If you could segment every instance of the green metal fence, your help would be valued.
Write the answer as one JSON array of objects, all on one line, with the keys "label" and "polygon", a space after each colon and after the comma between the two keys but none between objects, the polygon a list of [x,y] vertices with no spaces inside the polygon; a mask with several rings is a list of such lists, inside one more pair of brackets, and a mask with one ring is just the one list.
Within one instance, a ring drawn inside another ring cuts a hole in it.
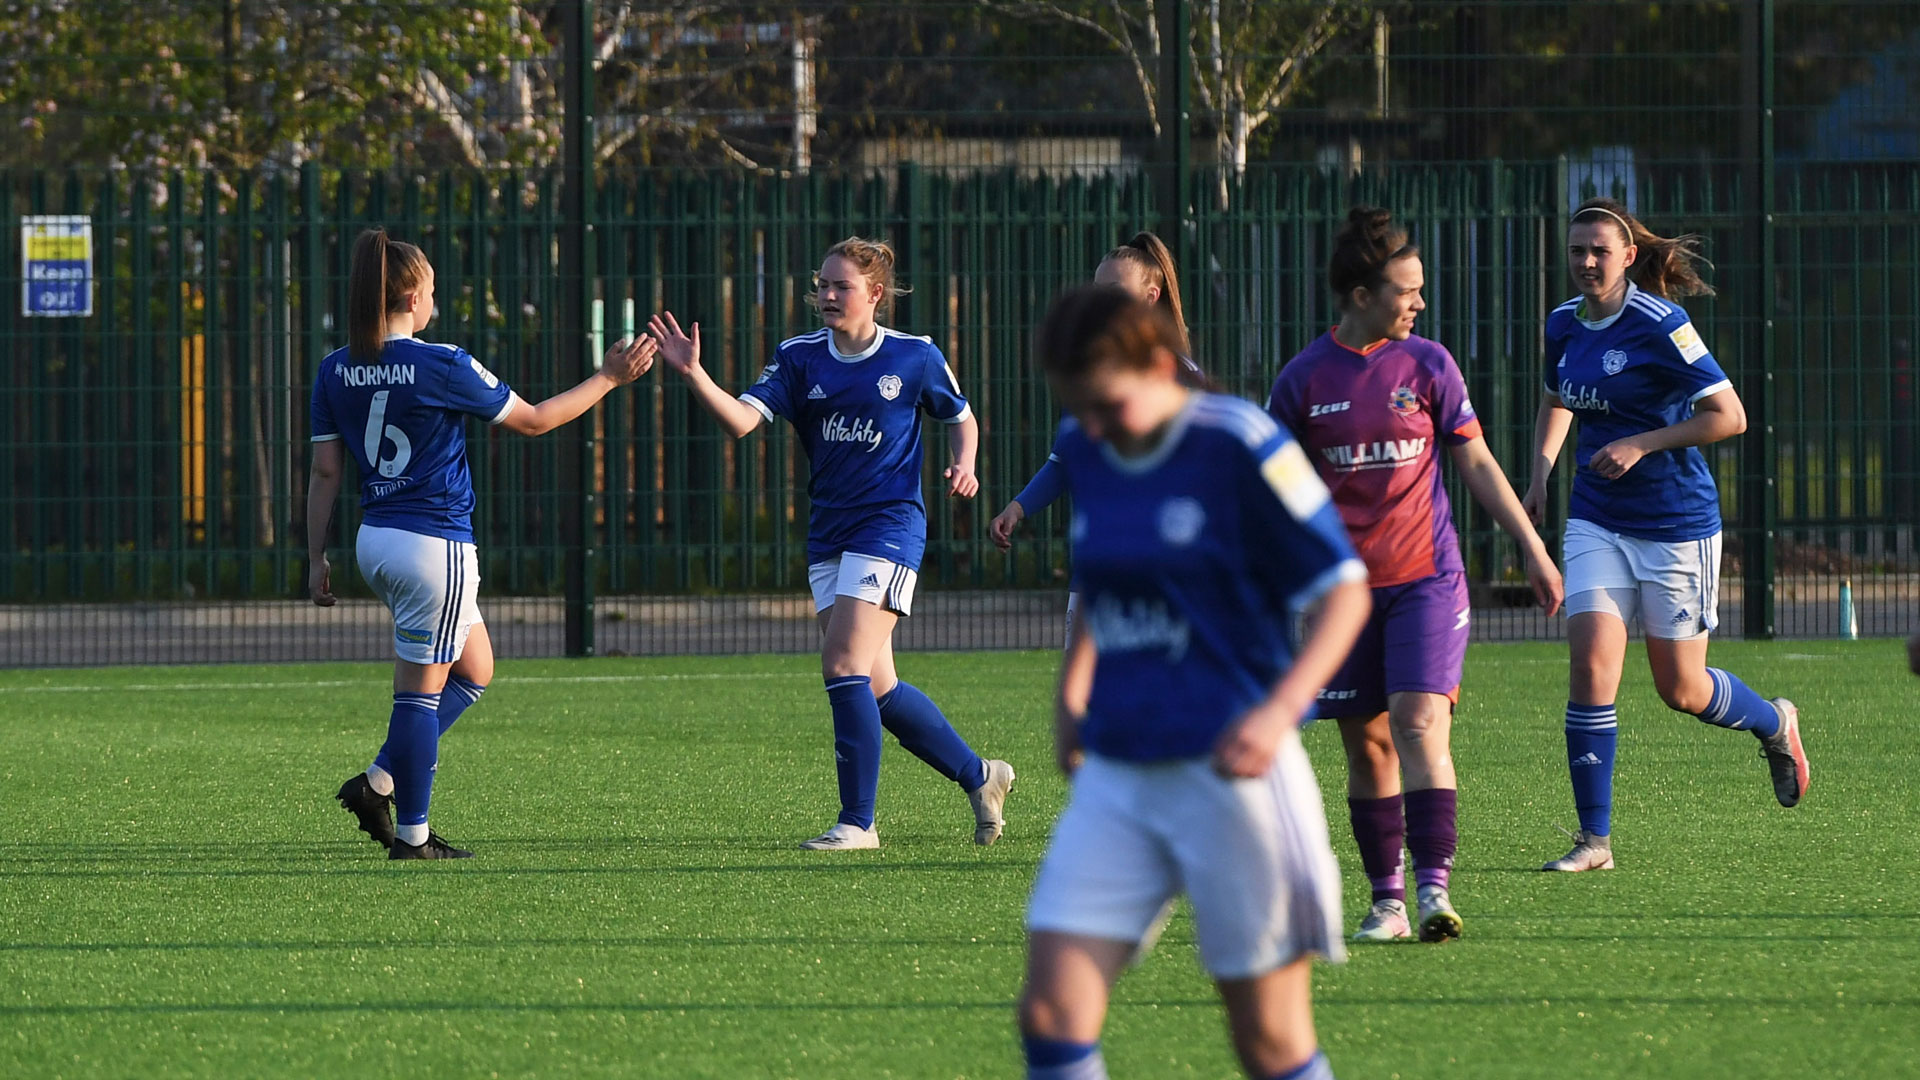
[{"label": "green metal fence", "polygon": [[[370,158],[407,166],[356,172],[350,126],[276,146],[240,110],[221,114],[251,162],[174,171],[88,150],[87,129],[166,134],[167,117],[99,89],[140,57],[22,52],[0,74],[0,118],[28,133],[0,161],[0,286],[20,287],[19,215],[88,214],[93,224],[96,295],[92,319],[32,319],[0,304],[0,665],[384,656],[381,613],[336,554],[344,606],[324,613],[303,602],[306,403],[315,362],[341,341],[347,249],[356,230],[377,222],[422,245],[437,269],[439,312],[426,336],[462,344],[530,399],[572,384],[588,362],[592,301],[608,336],[661,307],[702,321],[710,365],[725,386],[742,387],[781,339],[812,327],[802,292],[826,244],[854,232],[893,240],[908,285],[892,323],[941,344],[983,420],[982,497],[972,504],[933,499],[919,615],[902,626],[902,647],[1043,647],[1056,642],[1068,552],[1059,510],[1031,519],[1011,555],[991,548],[983,526],[1044,458],[1058,412],[1026,367],[1025,342],[1047,300],[1134,230],[1155,228],[1178,252],[1198,358],[1227,390],[1260,400],[1280,364],[1334,321],[1320,276],[1333,230],[1352,202],[1382,203],[1411,223],[1427,264],[1429,308],[1420,327],[1459,358],[1495,454],[1518,476],[1530,445],[1544,314],[1569,292],[1560,255],[1568,210],[1591,190],[1620,195],[1659,231],[1702,233],[1720,296],[1688,306],[1749,407],[1751,431],[1711,450],[1729,522],[1722,627],[1751,634],[1835,634],[1844,583],[1864,633],[1905,633],[1920,605],[1912,529],[1920,470],[1913,365],[1920,294],[1920,8],[1891,0],[1617,3],[1516,2],[1226,5],[1220,54],[1204,7],[1176,4],[996,4],[915,0],[897,5],[552,5],[554,23],[515,62],[565,120],[563,152],[520,155],[527,169],[449,164],[447,129],[523,148],[545,129],[473,110],[422,119]],[[806,462],[784,427],[728,442],[665,373],[608,399],[580,431],[535,441],[471,431],[486,610],[503,653],[806,650],[815,642],[803,582]],[[1559,626],[1516,604],[1514,549],[1456,488],[1483,637],[1552,636]],[[1257,116],[1226,75],[1274,73],[1307,40],[1321,40],[1294,86]],[[232,75],[274,27],[232,3]],[[342,551],[357,521],[346,496],[336,526]],[[1323,10],[1339,18],[1325,39],[1311,39]],[[502,4],[527,21],[548,9]],[[252,84],[229,77],[228,105]]]},{"label": "green metal fence", "polygon": [[[428,336],[460,343],[529,397],[569,381],[552,316],[566,276],[556,262],[556,203],[550,177],[446,175],[418,180],[327,174],[311,167],[295,177],[12,177],[0,186],[0,214],[59,210],[93,215],[100,285],[96,326],[0,313],[9,382],[0,475],[7,527],[0,598],[10,605],[290,599],[304,590],[305,403],[315,362],[338,342],[347,238],[373,220],[420,241],[437,269],[440,313]],[[1057,586],[1067,558],[1061,515],[1040,516],[1010,556],[986,544],[983,523],[1044,457],[1057,409],[1026,369],[1024,339],[1060,285],[1086,278],[1107,247],[1155,215],[1147,185],[1124,178],[953,177],[908,166],[880,175],[793,180],[673,175],[610,179],[600,187],[596,284],[616,333],[625,312],[669,308],[704,325],[710,366],[724,385],[744,386],[781,338],[809,328],[801,293],[823,247],[849,232],[892,236],[912,287],[893,321],[932,338],[949,354],[984,422],[983,498],[971,504],[931,499],[928,589],[1030,589]],[[1785,174],[1775,237],[1782,254],[1770,312],[1756,311],[1736,285],[1757,263],[1742,245],[1739,175],[1708,168],[1643,173],[1638,200],[1650,221],[1703,233],[1724,293],[1692,308],[1703,334],[1748,397],[1768,377],[1752,347],[1758,320],[1773,318],[1777,456],[1770,462],[1786,588],[1819,594],[1825,576],[1854,573],[1863,611],[1910,612],[1911,588],[1872,599],[1910,565],[1915,459],[1911,353],[1920,288],[1920,168],[1807,168]],[[1202,215],[1189,227],[1187,283],[1199,358],[1228,390],[1259,398],[1283,361],[1334,319],[1317,272],[1345,206],[1360,200],[1392,205],[1412,223],[1429,269],[1424,329],[1459,357],[1495,453],[1517,471],[1530,443],[1544,315],[1566,292],[1557,259],[1567,211],[1565,163],[1390,168],[1350,178],[1313,167],[1263,167],[1235,184],[1232,209]],[[655,376],[598,411],[592,488],[602,494],[591,546],[594,593],[611,596],[802,592],[806,467],[787,429],[724,441],[675,380]],[[483,572],[491,598],[555,596],[563,583],[562,501],[579,488],[555,440],[519,440],[480,428],[472,434]],[[1736,563],[1760,548],[1738,442],[1713,448]],[[1515,576],[1513,549],[1459,491],[1454,495],[1477,580],[1491,586]],[[1515,609],[1485,626],[1490,633],[1549,633],[1547,624]],[[1824,634],[1838,625],[1815,613],[1778,630]],[[342,537],[356,521],[351,497],[340,506]],[[18,265],[7,234],[0,265]]]}]

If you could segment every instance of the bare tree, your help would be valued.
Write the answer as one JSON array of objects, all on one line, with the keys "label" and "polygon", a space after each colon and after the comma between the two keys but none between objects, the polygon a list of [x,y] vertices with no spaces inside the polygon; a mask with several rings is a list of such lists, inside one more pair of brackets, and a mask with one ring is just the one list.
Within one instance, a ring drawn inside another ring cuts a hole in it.
[{"label": "bare tree", "polygon": [[[1365,0],[1193,0],[1190,39],[1184,43],[1197,103],[1217,121],[1213,126],[1216,159],[1222,166],[1223,200],[1225,177],[1243,172],[1255,133],[1301,97],[1318,63],[1350,44],[1369,42],[1373,13],[1386,5]],[[1159,135],[1159,71],[1165,44],[1159,32],[1159,5],[1180,0],[982,0],[988,7],[1025,19],[1052,22],[1080,28],[1120,53],[1130,64],[1142,104]]]}]

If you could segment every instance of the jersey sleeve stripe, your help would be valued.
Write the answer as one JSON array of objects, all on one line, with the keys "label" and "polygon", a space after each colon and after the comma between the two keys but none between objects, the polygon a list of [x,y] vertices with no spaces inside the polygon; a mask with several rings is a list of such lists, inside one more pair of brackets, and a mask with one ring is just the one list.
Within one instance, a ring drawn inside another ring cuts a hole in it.
[{"label": "jersey sleeve stripe", "polygon": [[315,443],[338,440],[342,438],[341,434],[336,432],[329,434],[316,434],[311,437],[310,442]]},{"label": "jersey sleeve stripe", "polygon": [[1649,316],[1657,322],[1664,321],[1672,312],[1671,308],[1641,294],[1629,299],[1628,303],[1636,309]]},{"label": "jersey sleeve stripe", "polygon": [[497,414],[487,421],[491,424],[501,424],[514,409],[519,399],[517,393],[510,391],[506,400]]},{"label": "jersey sleeve stripe", "polygon": [[1726,390],[1732,389],[1732,385],[1729,379],[1722,379],[1698,391],[1689,397],[1689,404],[1693,404],[1705,398]]},{"label": "jersey sleeve stripe", "polygon": [[1204,397],[1195,405],[1194,418],[1204,425],[1226,431],[1239,439],[1252,449],[1259,449],[1279,433],[1279,427],[1273,419],[1258,408],[1240,399],[1209,395]]},{"label": "jersey sleeve stripe", "polygon": [[959,413],[952,417],[946,418],[937,418],[943,423],[950,425],[954,425],[962,423],[973,417],[972,415],[970,404],[963,406]]},{"label": "jersey sleeve stripe", "polygon": [[743,393],[736,398],[754,408],[769,423],[774,422],[775,416],[766,404],[753,395]]}]

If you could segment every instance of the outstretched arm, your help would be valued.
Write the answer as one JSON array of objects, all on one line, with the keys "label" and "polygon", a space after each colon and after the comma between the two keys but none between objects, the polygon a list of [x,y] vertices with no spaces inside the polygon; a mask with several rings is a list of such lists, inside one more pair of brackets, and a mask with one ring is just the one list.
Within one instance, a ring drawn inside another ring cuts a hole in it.
[{"label": "outstretched arm", "polygon": [[542,435],[576,419],[590,409],[612,390],[632,382],[651,368],[658,346],[654,339],[644,337],[618,343],[608,351],[600,369],[572,388],[530,406],[517,398],[500,422],[500,426],[521,435],[532,436]]},{"label": "outstretched arm", "polygon": [[692,324],[690,337],[683,331],[672,313],[668,311],[650,317],[648,325],[649,334],[659,343],[661,355],[668,367],[685,377],[697,401],[718,420],[722,428],[732,437],[739,438],[761,426],[768,418],[761,412],[719,387],[700,363],[700,328],[697,322]]}]

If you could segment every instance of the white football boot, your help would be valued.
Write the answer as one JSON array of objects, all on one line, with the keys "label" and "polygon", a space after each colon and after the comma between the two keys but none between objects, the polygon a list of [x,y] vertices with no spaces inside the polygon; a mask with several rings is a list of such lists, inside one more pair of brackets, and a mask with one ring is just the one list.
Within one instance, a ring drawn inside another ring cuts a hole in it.
[{"label": "white football boot", "polygon": [[1373,903],[1367,915],[1351,939],[1356,942],[1387,942],[1412,937],[1412,932],[1405,903],[1395,899],[1383,899]]},{"label": "white football boot", "polygon": [[876,828],[863,828],[845,823],[837,823],[821,835],[801,843],[800,848],[810,850],[845,850],[876,849],[880,847]]},{"label": "white football boot", "polygon": [[1004,829],[1004,802],[1016,777],[1013,767],[1005,761],[995,759],[984,761],[986,778],[981,787],[967,793],[974,813],[976,825],[973,842],[981,846],[991,845],[1001,836]]},{"label": "white football boot", "polygon": [[1610,836],[1592,836],[1583,831],[1577,831],[1571,834],[1575,845],[1567,855],[1547,863],[1540,868],[1544,871],[1571,872],[1614,869],[1614,860],[1610,845]]}]

